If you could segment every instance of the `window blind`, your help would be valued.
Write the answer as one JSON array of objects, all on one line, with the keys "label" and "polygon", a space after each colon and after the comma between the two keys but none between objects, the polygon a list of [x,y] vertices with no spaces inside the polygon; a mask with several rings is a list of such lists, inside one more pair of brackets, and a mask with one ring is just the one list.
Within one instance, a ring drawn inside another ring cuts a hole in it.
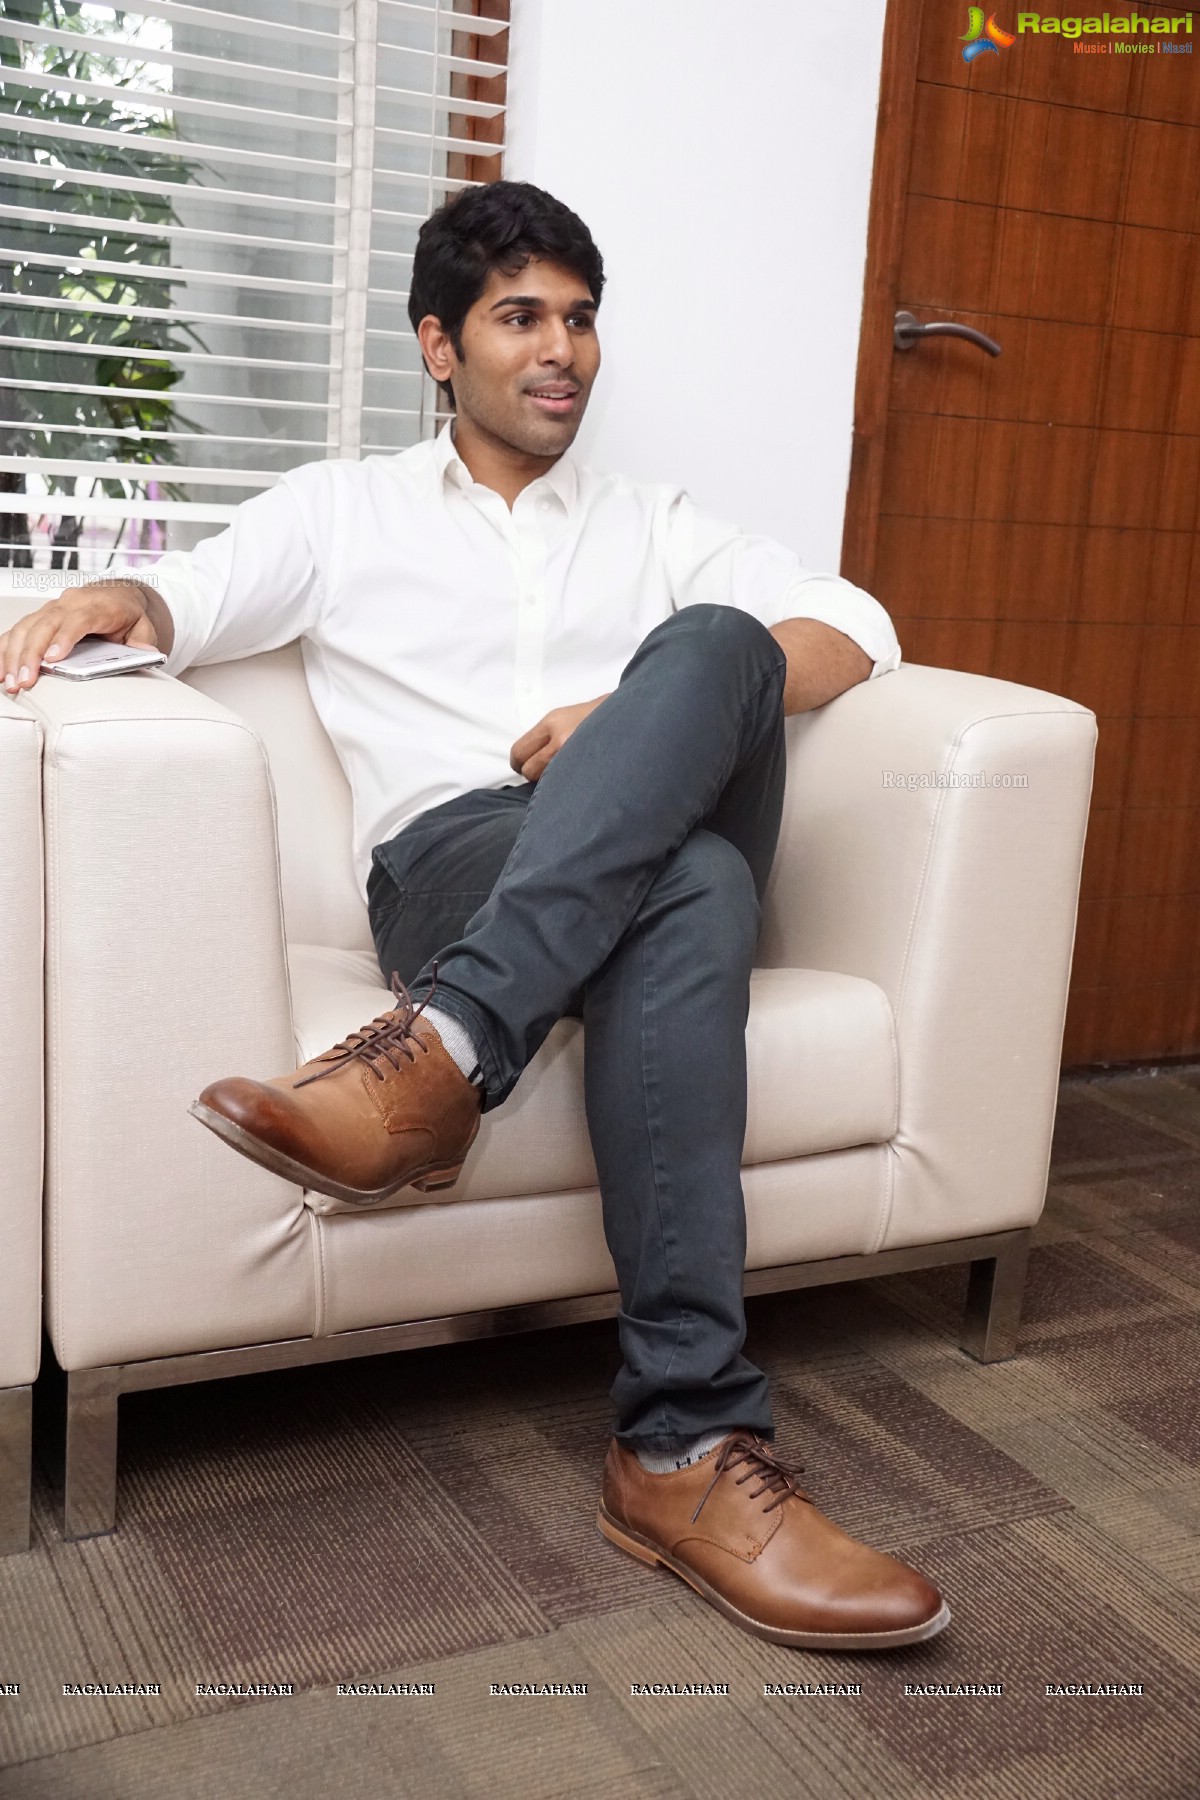
[{"label": "window blind", "polygon": [[239,502],[305,460],[400,450],[434,430],[438,391],[425,375],[404,307],[418,226],[446,193],[501,172],[507,0],[230,0],[215,7],[162,0],[124,7],[67,0],[0,0],[0,563],[87,567],[148,564],[167,547],[186,547],[225,524]]}]

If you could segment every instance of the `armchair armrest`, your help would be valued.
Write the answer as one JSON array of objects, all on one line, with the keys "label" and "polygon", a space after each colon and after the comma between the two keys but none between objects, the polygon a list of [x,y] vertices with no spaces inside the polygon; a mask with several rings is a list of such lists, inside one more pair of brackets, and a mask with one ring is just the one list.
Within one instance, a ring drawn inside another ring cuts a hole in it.
[{"label": "armchair armrest", "polygon": [[898,1128],[891,1145],[892,1185],[880,1217],[876,1249],[1033,1224],[1044,1201],[1097,731],[1095,714],[1067,698],[997,679],[919,665],[906,665],[876,681],[860,684],[823,708],[788,719],[788,777],[779,847],[765,897],[759,963],[835,970],[872,979],[889,995],[895,1019],[900,1077]]},{"label": "armchair armrest", "polygon": [[19,701],[44,730],[47,1095],[47,1321],[59,1360],[68,1369],[300,1334],[312,1330],[312,1269],[304,1209],[294,1186],[230,1152],[189,1116],[188,1107],[204,1084],[228,1072],[266,1077],[293,1065],[294,1044],[283,927],[273,787],[261,741],[238,715],[159,670],[86,683],[45,676]]},{"label": "armchair armrest", "polygon": [[[40,1363],[41,1323],[42,1182],[44,1135],[43,945],[41,795],[42,731],[39,722],[8,699],[0,696],[0,817],[4,822],[4,850],[0,860],[0,958],[4,971],[4,1029],[0,1036],[0,1116],[3,1120],[3,1177],[0,1181],[0,1390],[32,1384]],[[15,1480],[17,1472],[6,1470],[0,1442],[0,1515],[4,1514],[5,1479]],[[27,1467],[23,1485],[26,1532],[28,1524]],[[0,1517],[0,1542],[4,1537],[4,1520]]]}]

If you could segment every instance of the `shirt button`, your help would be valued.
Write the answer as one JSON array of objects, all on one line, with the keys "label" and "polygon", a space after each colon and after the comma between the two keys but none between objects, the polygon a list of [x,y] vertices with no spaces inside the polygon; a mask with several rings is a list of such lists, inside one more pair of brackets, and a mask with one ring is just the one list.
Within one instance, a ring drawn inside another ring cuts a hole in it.
[{"label": "shirt button", "polygon": [[549,497],[543,496],[539,501],[540,508],[543,512],[547,512],[551,510],[552,503]]}]

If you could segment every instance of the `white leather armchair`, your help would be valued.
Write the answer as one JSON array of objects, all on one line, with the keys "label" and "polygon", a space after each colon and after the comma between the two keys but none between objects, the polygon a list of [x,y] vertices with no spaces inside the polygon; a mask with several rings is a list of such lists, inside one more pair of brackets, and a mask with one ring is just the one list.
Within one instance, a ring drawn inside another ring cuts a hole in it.
[{"label": "white leather armchair", "polygon": [[[350,791],[310,702],[298,645],[170,678],[154,670],[82,685],[46,677],[17,704],[44,725],[48,1094],[46,1322],[65,1403],[65,1531],[71,1539],[112,1530],[116,1516],[118,1398],[130,1390],[614,1314],[618,1304],[582,1103],[582,1024],[560,1020],[507,1102],[486,1116],[456,1188],[384,1211],[347,1214],[230,1151],[187,1112],[202,1086],[222,1075],[277,1076],[391,1005],[351,870]],[[1064,697],[960,672],[910,665],[790,721],[785,823],[769,887],[747,1031],[750,1105],[744,1160],[750,1293],[953,1261],[972,1264],[966,1347],[984,1360],[1013,1353],[1028,1235],[1043,1206],[1096,734],[1095,715]],[[896,785],[891,774],[982,778],[985,786]],[[19,1012],[20,1060],[30,1061],[33,995]]]},{"label": "white leather armchair", "polygon": [[41,1349],[42,1197],[44,1122],[43,1063],[43,926],[41,792],[42,731],[38,719],[0,695],[0,819],[3,823],[3,851],[0,855],[0,966],[3,972],[3,1030],[0,1034],[0,1391],[0,1557],[29,1546],[32,1397]]}]

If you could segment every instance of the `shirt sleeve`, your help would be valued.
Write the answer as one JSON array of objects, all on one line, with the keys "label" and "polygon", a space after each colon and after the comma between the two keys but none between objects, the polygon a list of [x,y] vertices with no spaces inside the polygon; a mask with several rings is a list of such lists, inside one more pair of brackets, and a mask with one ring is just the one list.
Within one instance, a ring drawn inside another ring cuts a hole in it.
[{"label": "shirt sleeve", "polygon": [[238,506],[232,521],[221,533],[200,542],[191,552],[170,551],[143,572],[146,583],[160,593],[174,622],[174,641],[163,670],[173,676],[192,666],[238,659],[283,646],[316,624],[323,602],[322,581],[305,526],[301,498],[295,490],[312,485],[306,466]]},{"label": "shirt sleeve", "polygon": [[889,614],[876,598],[837,574],[807,570],[794,552],[771,538],[744,533],[738,526],[700,511],[685,492],[674,490],[668,500],[665,524],[665,555],[674,611],[695,603],[729,604],[751,613],[769,627],[793,617],[812,618],[834,627],[855,641],[872,660],[871,679],[900,667],[901,649]]}]

